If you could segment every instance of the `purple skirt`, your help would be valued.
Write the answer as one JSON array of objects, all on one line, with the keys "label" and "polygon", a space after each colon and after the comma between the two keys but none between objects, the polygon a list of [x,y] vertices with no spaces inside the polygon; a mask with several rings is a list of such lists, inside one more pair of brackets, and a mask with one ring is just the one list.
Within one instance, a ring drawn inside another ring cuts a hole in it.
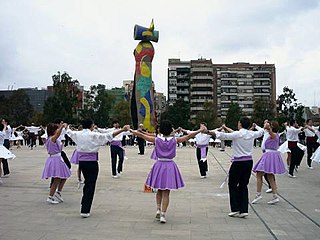
[{"label": "purple skirt", "polygon": [[71,163],[73,164],[77,164],[78,165],[79,164],[78,151],[75,149],[70,160]]},{"label": "purple skirt", "polygon": [[64,162],[61,156],[55,156],[53,157],[49,157],[46,162],[44,168],[42,175],[42,179],[45,179],[53,177],[54,178],[68,179],[71,175],[71,171],[70,170]]},{"label": "purple skirt", "polygon": [[284,164],[282,159],[281,154],[279,151],[273,151],[271,152],[265,152],[260,159],[255,165],[253,168],[253,172],[261,172],[273,174],[282,174],[286,173],[286,168]]},{"label": "purple skirt", "polygon": [[173,161],[161,161],[157,160],[154,164],[147,178],[146,183],[147,186],[150,187],[157,189],[164,190],[178,189],[184,187],[184,183],[182,177],[178,168],[175,162]]}]

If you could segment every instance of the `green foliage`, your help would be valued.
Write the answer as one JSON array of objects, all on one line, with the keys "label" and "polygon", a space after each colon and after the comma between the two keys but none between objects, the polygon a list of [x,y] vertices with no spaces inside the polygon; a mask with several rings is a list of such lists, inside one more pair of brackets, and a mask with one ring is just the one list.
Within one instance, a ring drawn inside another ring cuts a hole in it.
[{"label": "green foliage", "polygon": [[183,99],[178,99],[173,105],[168,107],[168,109],[164,112],[163,112],[161,116],[161,120],[162,120],[166,119],[171,121],[174,127],[174,128],[181,127],[186,129],[190,129],[191,125],[189,121],[190,117],[190,108],[189,104],[183,101]]},{"label": "green foliage", "polygon": [[212,129],[217,128],[220,124],[218,121],[217,117],[217,113],[215,108],[213,102],[209,102],[207,100],[204,104],[204,111],[200,111],[197,113],[196,120],[196,124],[198,127],[201,122],[206,122],[207,124],[208,129]]},{"label": "green foliage", "polygon": [[272,102],[267,101],[260,98],[256,98],[254,104],[254,109],[252,117],[252,121],[260,126],[263,126],[264,120],[269,119],[267,120],[272,120],[275,118],[274,105]]},{"label": "green foliage", "polygon": [[303,111],[304,107],[301,103],[297,103],[297,99],[295,98],[295,94],[292,89],[288,88],[290,87],[285,86],[283,89],[283,93],[278,97],[277,101],[278,105],[277,110],[279,114],[278,118],[277,119],[280,124],[281,124],[291,119],[296,119],[296,120],[299,124],[303,124],[305,120],[303,117]]},{"label": "green foliage", "polygon": [[[86,118],[92,118],[96,125],[100,127],[105,127],[111,124],[110,112],[113,107],[114,100],[115,98],[114,96],[107,93],[105,85],[101,84],[99,84],[96,86],[94,85],[90,87],[90,91],[86,93],[84,108],[80,115],[83,119]],[[129,112],[129,107],[128,110]]]},{"label": "green foliage", "polygon": [[13,91],[11,96],[7,98],[3,96],[0,97],[0,115],[9,119],[10,123],[12,126],[25,125],[29,124],[34,112],[33,106],[30,104],[30,100],[28,95],[27,95],[23,89]]},{"label": "green foliage", "polygon": [[78,99],[77,99],[79,91],[78,86],[79,84],[77,80],[72,80],[72,77],[68,75],[65,71],[62,75],[58,72],[59,73],[52,76],[53,81],[53,85],[54,95],[46,100],[44,107],[44,121],[47,123],[52,121],[57,118],[62,118],[65,122],[70,123],[75,123],[77,120],[77,109]]},{"label": "green foliage", "polygon": [[237,130],[238,126],[238,122],[242,116],[242,111],[238,103],[231,102],[230,107],[229,107],[225,121],[226,126],[235,130]]},{"label": "green foliage", "polygon": [[113,109],[113,113],[112,118],[117,119],[118,119],[120,126],[122,126],[131,122],[130,108],[130,104],[128,101],[122,100],[124,101],[119,102],[115,105]]}]

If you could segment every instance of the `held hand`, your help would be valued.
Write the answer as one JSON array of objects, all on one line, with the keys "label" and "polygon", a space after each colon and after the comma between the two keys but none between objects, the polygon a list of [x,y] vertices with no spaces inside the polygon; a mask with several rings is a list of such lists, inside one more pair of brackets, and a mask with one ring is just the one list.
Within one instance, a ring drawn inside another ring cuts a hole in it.
[{"label": "held hand", "polygon": [[123,130],[126,131],[128,131],[130,129],[130,125],[125,125],[124,127],[123,125]]}]

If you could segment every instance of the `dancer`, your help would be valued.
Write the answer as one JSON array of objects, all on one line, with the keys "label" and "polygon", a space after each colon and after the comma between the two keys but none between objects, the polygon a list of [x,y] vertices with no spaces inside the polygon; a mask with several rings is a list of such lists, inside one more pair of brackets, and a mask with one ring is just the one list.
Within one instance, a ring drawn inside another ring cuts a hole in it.
[{"label": "dancer", "polygon": [[[261,148],[263,153],[265,152],[265,144],[266,140],[270,137],[269,130],[266,128],[270,128],[270,125],[268,120],[266,119],[264,122],[264,133],[261,144]],[[270,183],[268,179],[268,174],[264,174],[264,177],[268,185],[268,190],[267,188],[266,193],[270,193],[272,192],[272,188]]]},{"label": "dancer", "polygon": [[79,163],[79,167],[84,177],[84,181],[83,194],[81,202],[81,211],[80,216],[84,218],[90,217],[91,208],[94,196],[96,183],[98,175],[99,170],[98,159],[98,155],[99,147],[103,145],[112,140],[116,136],[121,133],[129,130],[129,126],[127,125],[120,129],[116,131],[107,133],[92,132],[95,127],[94,122],[90,119],[85,119],[82,122],[83,131],[73,131],[69,128],[67,129],[67,133],[72,140],[76,143],[77,147],[78,157]]},{"label": "dancer", "polygon": [[61,155],[62,147],[62,142],[58,139],[60,135],[63,128],[68,125],[61,123],[58,125],[53,123],[47,124],[47,132],[48,138],[45,144],[48,152],[49,156],[45,164],[44,169],[42,175],[42,179],[52,178],[53,182],[50,187],[49,195],[47,199],[47,203],[55,204],[60,203],[64,201],[61,195],[61,192],[66,181],[71,175],[71,171],[64,162]]},{"label": "dancer", "polygon": [[[123,136],[131,134],[128,132],[125,133],[121,132],[121,133],[113,138],[110,144],[111,159],[111,163],[112,177],[114,178],[118,178],[120,177],[123,170],[123,163],[124,159],[125,151],[123,148],[122,143]],[[120,129],[119,121],[114,119],[113,124],[113,128],[105,130],[108,132],[116,131]],[[117,155],[119,159],[117,166]]]},{"label": "dancer", "polygon": [[6,160],[8,159],[10,160],[15,158],[15,155],[4,146],[4,142],[6,138],[6,132],[7,126],[5,121],[3,125],[3,123],[0,123],[0,185],[4,184],[3,183],[2,178],[2,171],[1,164],[4,160],[5,158]]},{"label": "dancer", "polygon": [[[10,140],[9,140],[12,133],[12,130],[9,124],[9,120],[5,118],[2,119],[2,123],[4,126],[4,133],[5,131],[4,141],[2,145],[6,147],[9,151],[10,147]],[[3,169],[3,178],[8,178],[10,176],[10,172],[9,165],[7,159],[4,158],[2,161]]]},{"label": "dancer", "polygon": [[311,119],[307,119],[304,131],[306,137],[307,155],[307,168],[309,169],[313,169],[313,167],[311,165],[312,160],[311,157],[314,152],[315,152],[319,145],[317,141],[317,138],[315,132],[320,128],[318,127],[313,126],[313,122]]},{"label": "dancer", "polygon": [[277,121],[272,121],[271,124],[267,123],[265,125],[265,130],[268,131],[268,138],[266,139],[264,147],[265,151],[260,159],[253,168],[253,172],[255,172],[257,177],[257,192],[255,197],[251,203],[254,204],[258,202],[258,201],[262,199],[261,193],[262,185],[262,177],[267,175],[269,181],[271,185],[273,196],[271,200],[266,203],[270,204],[274,204],[280,201],[277,194],[277,187],[275,179],[275,174],[284,174],[286,171],[286,169],[282,159],[281,154],[278,150],[279,146],[279,125]]},{"label": "dancer", "polygon": [[[210,140],[212,136],[204,133],[199,132],[195,137],[196,141],[196,155],[198,163],[200,174],[200,178],[203,179],[207,177],[208,167],[207,155],[208,151],[209,140]],[[200,128],[203,127],[207,127],[207,125],[205,122],[201,122],[200,124]],[[181,131],[187,133],[187,134],[192,133],[192,131],[181,129]]]},{"label": "dancer", "polygon": [[197,134],[201,132],[207,130],[204,127],[194,132],[187,135],[181,137],[175,138],[171,136],[173,130],[171,122],[167,120],[162,120],[160,124],[160,133],[164,135],[155,136],[147,135],[135,130],[130,130],[133,134],[155,144],[155,149],[154,153],[156,156],[156,160],[147,178],[146,183],[147,186],[153,188],[158,189],[156,196],[156,201],[157,207],[156,218],[160,220],[160,223],[166,223],[165,215],[169,204],[169,199],[170,191],[174,189],[178,189],[184,187],[184,183],[182,177],[178,168],[176,164],[173,159],[176,155],[176,150],[177,144],[184,142],[193,137]]},{"label": "dancer", "polygon": [[288,147],[291,153],[291,159],[290,163],[288,176],[291,178],[297,178],[294,174],[294,169],[299,167],[297,166],[299,166],[304,153],[303,152],[298,146],[299,137],[298,136],[300,132],[305,129],[303,127],[299,127],[296,121],[297,120],[292,119],[291,121],[290,119],[290,126],[287,125],[287,122],[284,124],[286,128],[287,133]]},{"label": "dancer", "polygon": [[[319,164],[320,162],[320,145],[315,152],[313,154],[311,157],[311,160]],[[317,129],[315,133],[318,139],[317,141],[318,145],[320,144],[320,129]]]},{"label": "dancer", "polygon": [[[210,133],[217,138],[223,140],[232,140],[233,144],[233,154],[232,163],[229,172],[229,180],[228,184],[229,190],[231,211],[228,215],[231,217],[237,217],[244,218],[248,216],[248,190],[247,186],[251,175],[252,166],[253,166],[252,154],[254,139],[261,137],[263,134],[263,129],[255,124],[252,125],[257,131],[249,130],[250,126],[250,119],[247,117],[242,117],[238,123],[238,131],[229,132],[225,132],[214,131]],[[221,126],[227,131],[230,130],[225,125]]]}]

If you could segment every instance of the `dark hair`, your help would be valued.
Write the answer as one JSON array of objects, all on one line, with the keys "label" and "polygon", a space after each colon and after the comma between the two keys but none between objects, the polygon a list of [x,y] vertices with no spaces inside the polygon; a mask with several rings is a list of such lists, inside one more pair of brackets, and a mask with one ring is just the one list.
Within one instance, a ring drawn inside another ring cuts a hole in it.
[{"label": "dark hair", "polygon": [[7,124],[8,126],[9,124],[9,120],[7,118],[3,118],[3,119]]},{"label": "dark hair", "polygon": [[53,136],[55,132],[58,128],[57,124],[51,123],[50,122],[47,126],[47,133],[48,137]]},{"label": "dark hair", "polygon": [[115,118],[112,122],[112,124],[115,124],[120,122],[116,119]]},{"label": "dark hair", "polygon": [[160,131],[159,129],[160,133],[161,133],[166,136],[170,135],[172,131],[172,123],[168,120],[162,120],[160,124]]},{"label": "dark hair", "polygon": [[1,122],[0,124],[0,131],[3,131],[4,127],[4,126]]},{"label": "dark hair", "polygon": [[247,117],[242,117],[240,120],[241,126],[246,129],[249,129],[251,125],[251,122],[249,118]]},{"label": "dark hair", "polygon": [[94,123],[92,119],[84,119],[81,123],[81,124],[84,130],[85,129],[90,129],[91,127]]},{"label": "dark hair", "polygon": [[64,121],[62,120],[64,119],[58,118],[57,118],[52,122],[55,124],[59,124]]},{"label": "dark hair", "polygon": [[205,125],[203,126],[207,127],[207,123],[205,122],[201,122],[200,124]]},{"label": "dark hair", "polygon": [[296,120],[295,119],[291,119],[289,122],[291,127],[292,126],[296,123]]},{"label": "dark hair", "polygon": [[276,121],[272,121],[271,124],[272,130],[275,134],[276,133],[279,131],[279,123]]},{"label": "dark hair", "polygon": [[307,123],[313,119],[307,119],[306,122]]}]

